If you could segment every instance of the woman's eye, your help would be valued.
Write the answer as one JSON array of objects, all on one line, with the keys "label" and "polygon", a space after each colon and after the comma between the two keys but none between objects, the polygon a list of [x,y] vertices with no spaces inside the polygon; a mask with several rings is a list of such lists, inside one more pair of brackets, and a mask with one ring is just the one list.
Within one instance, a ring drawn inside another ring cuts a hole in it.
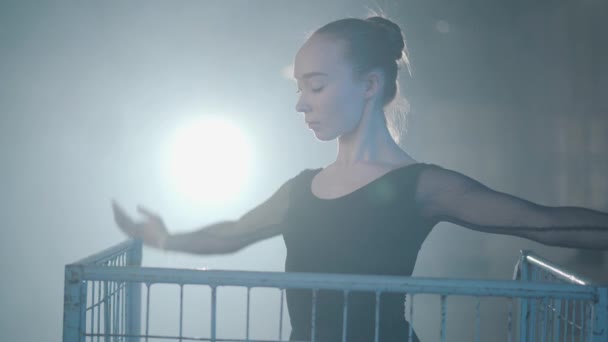
[{"label": "woman's eye", "polygon": [[[310,92],[311,91],[314,93],[318,93],[322,91],[324,87],[321,87],[317,88],[310,88]],[[300,89],[299,87],[296,92],[297,93],[301,93],[302,91],[301,87]]]}]

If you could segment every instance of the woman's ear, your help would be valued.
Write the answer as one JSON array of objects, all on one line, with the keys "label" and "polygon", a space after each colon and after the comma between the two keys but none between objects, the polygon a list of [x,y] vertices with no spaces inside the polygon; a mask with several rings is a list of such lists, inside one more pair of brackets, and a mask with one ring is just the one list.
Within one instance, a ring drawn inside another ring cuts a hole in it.
[{"label": "woman's ear", "polygon": [[367,100],[377,95],[380,91],[382,87],[383,81],[383,73],[378,70],[373,70],[364,75],[363,79],[365,86],[365,90],[364,95]]}]

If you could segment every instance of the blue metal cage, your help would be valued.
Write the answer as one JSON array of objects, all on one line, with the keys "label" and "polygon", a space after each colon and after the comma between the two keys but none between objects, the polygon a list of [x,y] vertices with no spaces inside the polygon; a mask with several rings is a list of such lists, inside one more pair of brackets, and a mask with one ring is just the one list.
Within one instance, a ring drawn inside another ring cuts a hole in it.
[{"label": "blue metal cage", "polygon": [[[142,253],[141,242],[129,240],[65,267],[65,284],[63,334],[63,342],[163,340],[168,341],[261,341],[251,336],[251,290],[259,288],[275,289],[279,298],[278,330],[275,341],[287,341],[284,308],[285,289],[295,288],[312,290],[312,320],[311,335],[314,342],[317,315],[315,294],[324,290],[341,291],[344,295],[344,321],[342,341],[347,342],[346,329],[349,292],[363,292],[376,293],[376,342],[378,342],[379,302],[380,294],[387,292],[408,294],[410,326],[416,324],[413,320],[415,298],[420,295],[437,296],[439,300],[438,335],[441,342],[447,341],[448,301],[454,296],[463,296],[475,301],[474,321],[470,323],[474,330],[474,341],[480,341],[481,299],[489,297],[503,299],[509,309],[505,324],[506,341],[567,341],[608,342],[608,287],[593,284],[530,252],[523,251],[516,265],[514,280],[508,281],[384,276],[269,272],[225,271],[141,267]],[[179,290],[179,312],[177,333],[172,335],[150,334],[150,306],[151,288],[157,284],[174,284]],[[218,289],[236,286],[246,291],[244,338],[229,338],[217,333]],[[210,290],[208,336],[200,337],[184,334],[184,286],[204,287]],[[413,336],[410,329],[409,340]]]}]

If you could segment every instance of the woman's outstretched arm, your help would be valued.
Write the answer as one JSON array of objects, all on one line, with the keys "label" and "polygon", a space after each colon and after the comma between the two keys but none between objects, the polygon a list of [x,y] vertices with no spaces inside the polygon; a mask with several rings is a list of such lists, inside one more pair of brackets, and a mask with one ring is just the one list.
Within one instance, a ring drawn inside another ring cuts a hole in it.
[{"label": "woman's outstretched arm", "polygon": [[140,239],[147,245],[167,250],[177,251],[196,254],[222,254],[234,252],[258,241],[272,237],[282,233],[282,222],[289,205],[289,192],[291,181],[289,181],[282,186],[267,200],[237,220],[221,222],[205,226],[188,233],[170,234],[165,227],[161,217],[139,206],[138,210],[144,217],[144,221],[134,221],[117,204],[113,203],[114,218],[119,228],[130,237]]},{"label": "woman's outstretched arm", "polygon": [[493,190],[474,180],[460,173],[434,166],[421,171],[416,196],[417,201],[424,216],[441,221],[447,221],[471,229],[485,232],[518,236],[533,240],[547,245],[564,247],[608,250],[608,213],[580,207],[552,207],[540,205],[514,196]]}]

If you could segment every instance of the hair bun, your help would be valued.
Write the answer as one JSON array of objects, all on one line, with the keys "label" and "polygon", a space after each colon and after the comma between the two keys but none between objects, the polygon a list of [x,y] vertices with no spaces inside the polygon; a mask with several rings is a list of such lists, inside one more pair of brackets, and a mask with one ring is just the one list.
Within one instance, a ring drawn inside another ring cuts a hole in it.
[{"label": "hair bun", "polygon": [[384,29],[386,34],[387,39],[389,46],[389,51],[391,51],[391,56],[396,60],[400,60],[403,56],[403,51],[405,47],[404,38],[401,30],[399,26],[393,22],[385,18],[378,16],[374,16],[366,19],[365,20],[378,26]]}]

